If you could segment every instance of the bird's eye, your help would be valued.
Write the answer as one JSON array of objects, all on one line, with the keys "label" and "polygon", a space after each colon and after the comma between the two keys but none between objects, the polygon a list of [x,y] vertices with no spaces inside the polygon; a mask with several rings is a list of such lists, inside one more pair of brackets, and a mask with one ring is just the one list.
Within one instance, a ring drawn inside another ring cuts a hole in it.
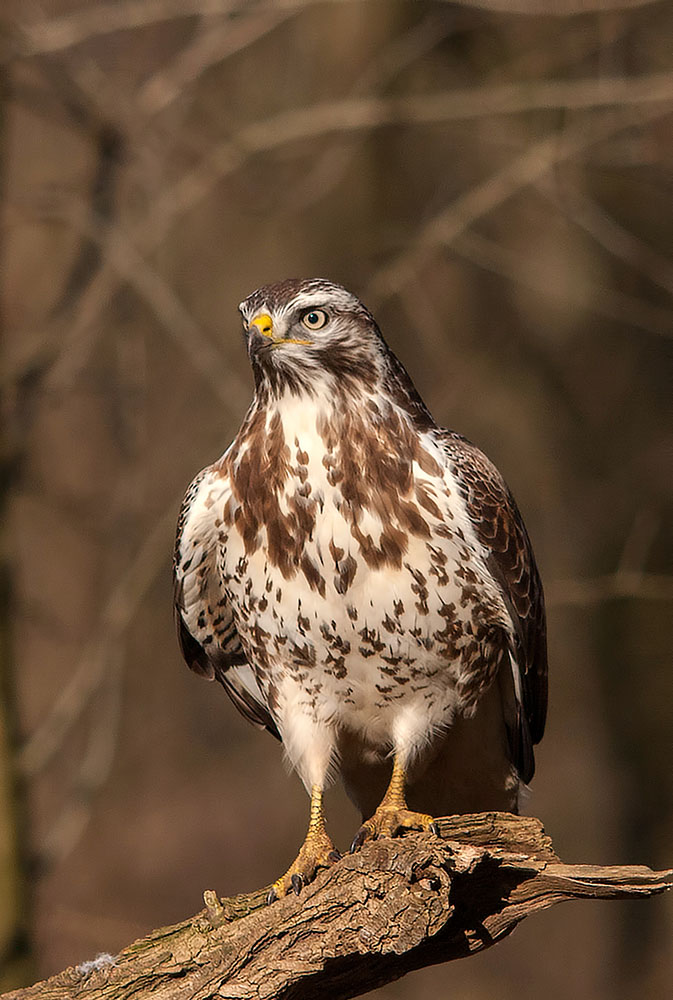
[{"label": "bird's eye", "polygon": [[318,330],[325,326],[328,320],[328,314],[322,309],[308,310],[302,317],[301,320],[304,326],[310,330]]}]

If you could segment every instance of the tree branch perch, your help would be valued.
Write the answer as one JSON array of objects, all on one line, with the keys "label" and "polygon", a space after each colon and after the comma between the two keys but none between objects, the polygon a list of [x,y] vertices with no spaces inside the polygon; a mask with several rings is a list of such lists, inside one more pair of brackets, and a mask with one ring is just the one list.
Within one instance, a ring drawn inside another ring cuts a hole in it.
[{"label": "tree branch perch", "polygon": [[221,998],[301,1000],[319,995],[334,1000],[358,996],[418,968],[467,956],[500,941],[527,915],[572,898],[609,899],[651,896],[673,886],[673,871],[655,872],[644,866],[602,866],[561,864],[539,820],[502,813],[486,813],[438,819],[441,837],[421,833],[373,842],[324,871],[297,897],[292,896],[266,907],[266,890],[220,900],[212,890],[204,894],[206,909],[188,921],[155,931],[126,948],[112,960],[70,968],[44,982],[5,995],[5,1000],[27,1000],[31,997],[118,1000],[132,996],[162,1000]]}]

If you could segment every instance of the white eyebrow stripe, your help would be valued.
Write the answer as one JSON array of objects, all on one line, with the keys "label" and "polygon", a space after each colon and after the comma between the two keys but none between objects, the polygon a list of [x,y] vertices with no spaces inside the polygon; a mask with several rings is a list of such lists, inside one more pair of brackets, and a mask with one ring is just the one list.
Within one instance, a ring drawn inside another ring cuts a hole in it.
[{"label": "white eyebrow stripe", "polygon": [[353,308],[357,307],[357,299],[349,293],[334,286],[329,288],[324,286],[304,290],[291,299],[284,308],[288,311],[297,308],[303,309],[313,307],[327,308],[331,307]]}]

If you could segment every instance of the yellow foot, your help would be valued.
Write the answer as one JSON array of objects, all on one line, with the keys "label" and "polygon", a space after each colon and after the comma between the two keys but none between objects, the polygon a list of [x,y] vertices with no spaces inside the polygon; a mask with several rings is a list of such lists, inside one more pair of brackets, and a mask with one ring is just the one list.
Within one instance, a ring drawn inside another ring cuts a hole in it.
[{"label": "yellow foot", "polygon": [[303,844],[296,859],[285,874],[272,885],[267,896],[267,903],[271,903],[285,896],[291,891],[298,895],[304,885],[308,884],[314,877],[317,869],[327,867],[341,858],[339,851],[335,848],[331,839],[324,829],[309,834]]},{"label": "yellow foot", "polygon": [[377,809],[374,815],[362,824],[351,845],[351,854],[367,841],[385,836],[392,837],[404,830],[426,830],[438,835],[439,830],[432,816],[412,811],[403,806],[387,806],[382,804]]}]

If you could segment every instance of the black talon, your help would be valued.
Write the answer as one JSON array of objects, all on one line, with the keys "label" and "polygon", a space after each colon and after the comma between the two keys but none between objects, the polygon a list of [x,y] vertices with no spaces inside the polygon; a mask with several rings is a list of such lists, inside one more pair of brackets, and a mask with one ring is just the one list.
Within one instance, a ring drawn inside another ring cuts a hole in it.
[{"label": "black talon", "polygon": [[438,837],[441,837],[441,832],[438,824],[433,821],[429,827],[429,831]]},{"label": "black talon", "polygon": [[338,862],[342,857],[341,853],[338,849],[333,849],[328,855],[327,860],[332,863]]},{"label": "black talon", "polygon": [[299,895],[303,886],[303,882],[302,877],[298,874],[293,874],[291,878],[291,882],[292,888],[295,894]]},{"label": "black talon", "polygon": [[366,841],[367,832],[365,829],[361,828],[357,833],[354,838],[350,848],[350,854],[355,853],[362,845]]},{"label": "black talon", "polygon": [[267,905],[269,905],[276,901],[278,898],[274,887],[272,886],[269,891],[267,895],[266,900]]}]

